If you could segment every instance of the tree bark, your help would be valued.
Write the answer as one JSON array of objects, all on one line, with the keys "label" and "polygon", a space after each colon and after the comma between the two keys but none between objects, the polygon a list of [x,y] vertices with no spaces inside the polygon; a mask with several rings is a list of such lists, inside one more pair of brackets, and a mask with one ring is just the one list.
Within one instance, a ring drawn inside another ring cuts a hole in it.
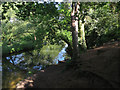
[{"label": "tree bark", "polygon": [[78,11],[79,5],[76,3],[72,3],[72,9],[71,16],[71,20],[72,24],[71,22],[72,35],[72,39],[73,51],[73,57],[74,59],[78,57],[79,55],[78,49],[79,51],[78,46],[78,13],[79,9]]},{"label": "tree bark", "polygon": [[80,44],[83,49],[83,51],[86,51],[87,47],[86,43],[85,36],[84,23],[83,24],[81,20],[79,21],[80,25],[79,23],[80,29]]}]

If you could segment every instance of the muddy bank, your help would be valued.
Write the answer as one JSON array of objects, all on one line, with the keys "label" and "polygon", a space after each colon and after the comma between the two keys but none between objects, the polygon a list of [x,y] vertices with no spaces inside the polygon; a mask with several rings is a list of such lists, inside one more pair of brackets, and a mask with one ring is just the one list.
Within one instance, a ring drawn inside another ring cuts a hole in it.
[{"label": "muddy bank", "polygon": [[120,77],[119,69],[120,61],[120,46],[118,42],[107,43],[100,47],[90,50],[83,54],[81,54],[80,58],[77,59],[76,66],[71,66],[68,70],[66,67],[67,64],[65,62],[63,63],[59,63],[58,65],[54,65],[50,66],[44,70],[41,71],[35,74],[31,77],[29,77],[26,79],[20,82],[16,85],[16,88],[120,88],[120,81],[119,75]]}]

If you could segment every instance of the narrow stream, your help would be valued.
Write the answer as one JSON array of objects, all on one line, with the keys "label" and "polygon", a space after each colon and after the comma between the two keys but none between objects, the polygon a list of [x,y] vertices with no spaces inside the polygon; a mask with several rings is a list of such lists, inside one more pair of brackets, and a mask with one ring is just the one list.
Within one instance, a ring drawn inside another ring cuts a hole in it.
[{"label": "narrow stream", "polygon": [[0,60],[0,89],[2,89],[2,60]]},{"label": "narrow stream", "polygon": [[[65,59],[65,55],[66,53],[65,48],[66,50],[67,46],[66,44],[65,46],[62,50],[58,52],[58,50],[53,50],[45,48],[46,49],[41,52],[40,50],[36,50],[25,52],[20,54],[14,55],[8,57],[4,57],[3,60],[3,75],[2,80],[3,78],[2,82],[3,80],[2,84],[2,88],[14,88],[16,87],[16,83],[17,83],[21,80],[22,80],[27,77],[32,75],[38,71],[42,69],[46,68],[47,65],[58,64],[58,60],[60,61]],[[43,53],[42,55],[40,54]],[[1,67],[0,69],[2,69]]]}]

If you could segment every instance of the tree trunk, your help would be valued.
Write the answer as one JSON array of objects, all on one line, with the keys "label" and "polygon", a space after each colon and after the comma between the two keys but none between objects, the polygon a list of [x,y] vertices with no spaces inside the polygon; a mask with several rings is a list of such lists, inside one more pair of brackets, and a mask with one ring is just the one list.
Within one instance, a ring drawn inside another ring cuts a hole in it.
[{"label": "tree trunk", "polygon": [[71,22],[72,35],[72,39],[73,51],[73,58],[76,59],[79,55],[78,49],[79,51],[78,46],[78,11],[79,5],[76,3],[72,3],[72,9],[71,16],[71,20],[72,24]]},{"label": "tree trunk", "polygon": [[80,29],[80,44],[84,52],[85,50],[86,52],[87,47],[86,43],[85,36],[84,23],[83,24],[81,20],[79,21],[80,25],[79,23]]}]

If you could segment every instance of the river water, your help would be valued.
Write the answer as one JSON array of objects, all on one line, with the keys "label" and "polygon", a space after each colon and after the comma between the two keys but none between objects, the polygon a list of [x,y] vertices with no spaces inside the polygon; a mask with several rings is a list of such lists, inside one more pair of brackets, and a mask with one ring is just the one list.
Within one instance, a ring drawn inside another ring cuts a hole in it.
[{"label": "river water", "polygon": [[[3,78],[2,82],[3,80],[2,84],[2,88],[14,88],[16,87],[16,83],[17,83],[21,80],[25,79],[27,77],[32,75],[38,71],[42,69],[46,68],[47,65],[58,64],[58,60],[61,61],[65,59],[65,55],[66,53],[65,48],[66,50],[67,46],[66,44],[65,47],[59,52],[58,53],[55,49],[54,51],[46,49],[46,52],[44,49],[43,52],[40,52],[40,50],[35,50],[22,53],[14,55],[8,57],[4,57],[3,60],[2,64],[3,66],[3,75],[2,80]],[[2,67],[0,65],[0,71],[2,71]],[[44,52],[43,56],[39,55]]]},{"label": "river water", "polygon": [[0,90],[2,89],[2,60],[0,60]]}]

